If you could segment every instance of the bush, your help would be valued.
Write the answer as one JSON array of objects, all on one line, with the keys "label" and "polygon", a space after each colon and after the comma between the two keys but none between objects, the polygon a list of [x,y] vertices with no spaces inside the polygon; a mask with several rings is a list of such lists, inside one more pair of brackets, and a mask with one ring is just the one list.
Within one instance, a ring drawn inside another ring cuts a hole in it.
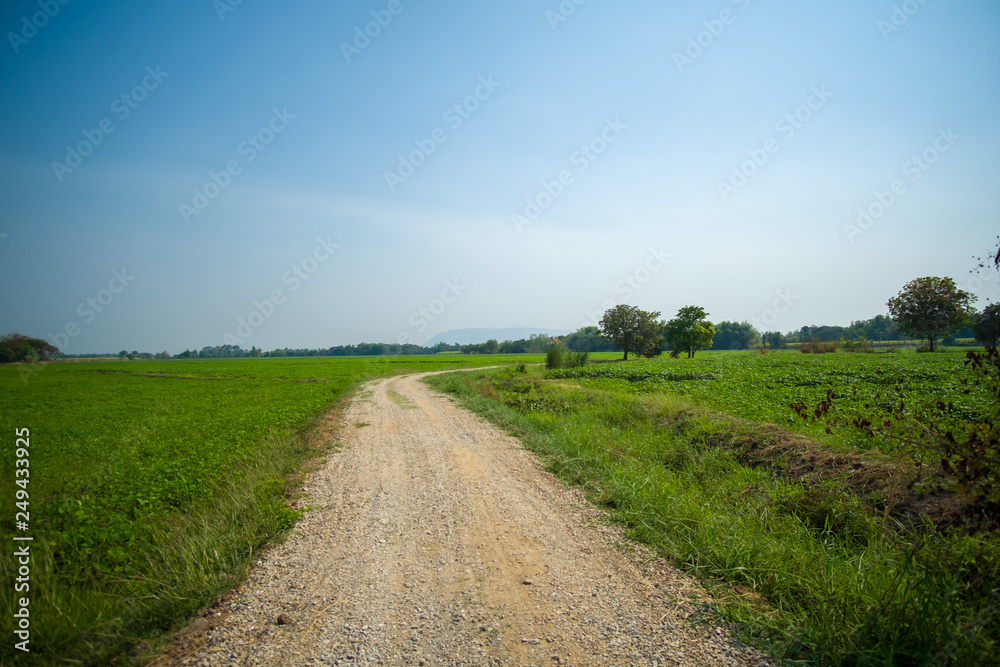
[{"label": "bush", "polygon": [[833,353],[837,351],[841,341],[836,341],[820,342],[816,337],[807,342],[802,344],[799,350],[804,353],[814,353],[818,354],[823,353]]},{"label": "bush", "polygon": [[567,352],[565,348],[557,344],[553,344],[547,349],[546,364],[547,369],[556,369],[564,367],[565,359]]},{"label": "bush", "polygon": [[589,352],[581,352],[575,353],[569,351],[560,344],[553,344],[548,348],[546,358],[546,365],[548,369],[572,368],[577,367],[584,366],[587,362],[589,358]]},{"label": "bush", "polygon": [[871,344],[871,342],[861,335],[856,340],[846,341],[844,343],[844,348],[845,352],[853,352],[870,353],[875,351]]}]

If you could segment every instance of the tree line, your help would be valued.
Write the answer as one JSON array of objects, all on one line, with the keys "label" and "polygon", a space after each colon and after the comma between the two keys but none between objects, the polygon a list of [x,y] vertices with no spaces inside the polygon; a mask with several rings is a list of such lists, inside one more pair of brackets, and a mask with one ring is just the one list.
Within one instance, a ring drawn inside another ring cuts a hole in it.
[{"label": "tree line", "polygon": [[976,297],[957,288],[951,278],[926,277],[909,281],[898,295],[886,302],[890,313],[852,322],[849,326],[806,326],[784,333],[775,331],[759,332],[750,322],[723,321],[716,324],[708,320],[708,313],[700,306],[683,306],[669,322],[660,318],[660,313],[622,304],[607,310],[598,326],[586,326],[560,338],[537,334],[525,339],[499,341],[492,338],[484,343],[467,345],[440,343],[427,347],[413,344],[365,343],[318,348],[284,348],[265,351],[254,346],[249,351],[237,345],[206,346],[200,349],[188,349],[176,355],[121,350],[117,355],[105,354],[62,355],[57,348],[44,340],[14,333],[0,337],[0,363],[44,361],[61,356],[79,358],[116,356],[121,359],[169,359],[267,357],[427,355],[445,353],[490,354],[545,353],[554,344],[573,352],[623,352],[626,360],[629,353],[650,357],[669,351],[672,356],[693,356],[701,349],[736,350],[763,347],[779,350],[791,344],[824,343],[839,341],[881,342],[912,337],[929,342],[929,350],[933,351],[938,340],[953,345],[955,338],[972,338],[994,348],[1000,335],[1000,304],[990,304],[981,312],[972,307]]}]

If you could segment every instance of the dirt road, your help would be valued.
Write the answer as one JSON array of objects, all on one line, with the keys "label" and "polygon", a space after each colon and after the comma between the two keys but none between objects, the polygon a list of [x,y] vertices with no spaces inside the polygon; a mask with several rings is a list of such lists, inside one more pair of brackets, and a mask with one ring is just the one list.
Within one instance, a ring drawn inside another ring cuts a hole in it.
[{"label": "dirt road", "polygon": [[305,503],[317,507],[303,518],[293,536],[265,557],[229,604],[232,609],[207,635],[207,642],[181,663],[201,665],[759,665],[763,656],[733,640],[726,630],[687,621],[703,594],[693,581],[644,552],[625,553],[614,545],[618,533],[600,523],[600,513],[549,475],[519,443],[427,388],[416,375],[375,381],[367,385],[346,411],[342,428],[343,449],[307,479]]}]

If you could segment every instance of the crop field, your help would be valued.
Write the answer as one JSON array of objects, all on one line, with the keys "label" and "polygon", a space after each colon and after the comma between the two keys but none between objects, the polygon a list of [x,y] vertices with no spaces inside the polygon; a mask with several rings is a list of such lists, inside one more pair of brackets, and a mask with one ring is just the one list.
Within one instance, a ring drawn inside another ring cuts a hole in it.
[{"label": "crop field", "polygon": [[[962,516],[963,498],[949,480],[927,475],[917,484],[912,464],[889,445],[839,428],[828,436],[821,427],[796,419],[788,404],[797,400],[813,406],[831,390],[843,397],[843,411],[882,409],[871,397],[888,387],[907,386],[914,402],[935,396],[955,403],[968,420],[980,419],[989,401],[981,389],[961,384],[970,377],[962,354],[824,354],[741,352],[698,355],[695,359],[655,359],[554,370],[512,368],[432,377],[428,382],[518,437],[560,478],[582,489],[634,538],[701,578],[716,600],[705,605],[706,613],[729,620],[744,639],[793,664],[840,665],[994,665],[1000,652],[1000,537],[995,529],[959,521],[931,523],[929,508]],[[784,453],[777,457],[746,457],[746,451]]]},{"label": "crop field", "polygon": [[891,444],[842,430],[827,438],[823,424],[804,424],[789,408],[789,403],[800,402],[814,408],[831,390],[837,394],[839,408],[847,413],[867,405],[875,405],[874,414],[880,414],[879,405],[887,400],[886,391],[896,387],[905,388],[910,397],[918,402],[937,397],[954,402],[958,413],[969,419],[979,419],[989,407],[990,397],[985,388],[962,385],[974,377],[965,369],[965,351],[933,354],[895,353],[859,354],[804,354],[793,350],[764,354],[752,353],[704,352],[689,360],[641,360],[626,364],[597,364],[579,368],[551,371],[546,377],[577,379],[582,386],[640,395],[658,392],[668,392],[733,416],[754,421],[773,423],[811,436],[831,445],[846,445],[864,448],[879,447],[886,453],[892,453]]},{"label": "crop field", "polygon": [[[15,429],[30,428],[30,479],[23,489],[29,505],[34,564],[31,579],[33,626],[39,628],[39,646],[55,655],[75,655],[97,662],[174,625],[238,581],[257,550],[292,524],[299,514],[286,504],[300,466],[336,444],[309,442],[309,427],[362,380],[393,374],[537,361],[542,357],[456,356],[198,360],[51,363],[26,374],[21,366],[0,366],[0,423],[13,446]],[[14,517],[15,477],[12,456],[3,459],[2,494],[8,516]],[[7,549],[0,564],[6,581],[12,581],[16,567]],[[4,627],[10,627],[12,598],[3,599]],[[10,541],[13,524],[4,522],[4,539]]]}]

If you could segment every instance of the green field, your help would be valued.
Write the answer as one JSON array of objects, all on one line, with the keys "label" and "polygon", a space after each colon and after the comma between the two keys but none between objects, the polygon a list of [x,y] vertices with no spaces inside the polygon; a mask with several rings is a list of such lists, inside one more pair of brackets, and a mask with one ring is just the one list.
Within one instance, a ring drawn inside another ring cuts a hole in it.
[{"label": "green field", "polygon": [[[957,402],[973,420],[988,406],[979,390],[965,395],[963,354],[809,354],[709,353],[690,360],[657,359],[553,371],[508,369],[438,376],[428,382],[455,395],[467,406],[518,436],[564,481],[582,487],[637,539],[701,578],[718,601],[705,610],[731,622],[744,639],[791,663],[819,665],[996,665],[1000,649],[1000,537],[995,528],[969,531],[962,523],[934,526],[910,512],[930,500],[961,513],[961,497],[940,478],[910,485],[914,468],[888,445],[846,432],[826,436],[818,427],[794,420],[788,403],[797,399],[813,405],[831,389],[846,396],[844,410],[856,409],[879,390],[900,384],[913,388],[912,397],[938,395]],[[807,443],[762,422],[775,423],[822,438],[823,444]]]},{"label": "green field", "polygon": [[[297,513],[286,505],[299,466],[335,445],[305,438],[313,421],[365,379],[401,373],[444,370],[503,363],[540,361],[542,357],[462,356],[435,356],[53,363],[42,366],[0,366],[0,423],[13,453],[16,428],[30,428],[30,475],[27,487],[33,553],[31,579],[32,656],[42,665],[69,656],[100,663],[173,626],[239,581],[257,550],[294,523]],[[11,544],[16,486],[13,454],[3,459],[4,540]],[[3,596],[4,634],[11,638],[13,594]],[[8,548],[0,561],[5,581],[13,581],[16,568]],[[0,655],[13,656],[12,642],[6,641]]]},{"label": "green field", "polygon": [[[873,461],[874,478],[902,462],[889,444],[795,420],[789,402],[816,403],[831,389],[844,396],[837,409],[854,411],[886,387],[906,386],[914,397],[947,396],[972,420],[989,409],[989,397],[976,389],[964,394],[964,354],[805,354],[790,352],[701,353],[693,360],[654,359],[616,363],[616,354],[597,354],[585,368],[544,371],[542,355],[309,358],[55,363],[39,366],[0,366],[0,418],[13,452],[15,429],[30,428],[30,513],[33,652],[36,665],[71,659],[99,664],[130,653],[139,642],[156,640],[242,580],[261,548],[287,531],[299,514],[288,506],[304,464],[333,450],[337,443],[317,441],[313,425],[364,380],[393,374],[497,365],[502,369],[435,376],[431,384],[458,395],[467,405],[516,434],[568,483],[582,486],[638,539],[702,578],[719,601],[705,612],[731,621],[744,638],[787,660],[815,664],[992,664],[1000,634],[1000,540],[994,532],[974,534],[901,521],[883,487],[861,489],[849,483],[847,466],[829,475],[789,473],[783,460],[745,456],[748,447],[765,452],[775,443],[773,424],[807,434],[837,454],[837,461]],[[14,456],[4,458],[2,500],[9,517],[15,516]],[[15,564],[7,548],[0,563],[6,581],[14,580]],[[13,595],[6,595],[3,607],[5,624],[11,623]],[[919,484],[901,495],[944,492]],[[7,521],[3,538],[10,542],[15,525]],[[14,654],[9,641],[0,652],[5,661]]]},{"label": "green field", "polygon": [[865,448],[879,447],[886,453],[894,452],[891,443],[869,439],[855,432],[839,431],[833,438],[825,436],[825,428],[822,424],[805,425],[788,407],[793,401],[815,406],[831,390],[837,393],[839,407],[845,414],[874,402],[877,415],[878,396],[895,387],[904,387],[914,401],[928,400],[935,395],[955,401],[958,412],[970,419],[978,419],[987,411],[992,398],[983,387],[973,387],[967,395],[961,381],[974,379],[965,367],[965,352],[926,354],[903,353],[853,354],[803,354],[794,350],[764,354],[744,352],[701,353],[693,359],[666,363],[661,359],[635,361],[628,364],[596,364],[581,368],[552,371],[546,377],[579,379],[581,386],[635,394],[667,392],[734,416],[754,421],[772,423],[804,433],[833,446],[844,445]]}]

